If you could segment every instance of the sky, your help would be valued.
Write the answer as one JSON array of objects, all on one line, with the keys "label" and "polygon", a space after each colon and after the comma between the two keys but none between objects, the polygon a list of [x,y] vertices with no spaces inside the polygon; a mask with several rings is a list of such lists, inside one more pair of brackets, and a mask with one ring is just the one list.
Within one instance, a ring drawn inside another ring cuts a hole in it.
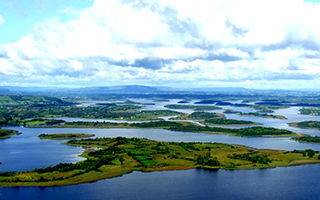
[{"label": "sky", "polygon": [[138,1],[124,0],[0,0],[0,86],[43,86],[76,87],[131,85],[165,86],[181,88],[232,87],[242,87],[258,89],[317,89],[320,84],[320,1],[288,0],[163,0],[142,0]]}]

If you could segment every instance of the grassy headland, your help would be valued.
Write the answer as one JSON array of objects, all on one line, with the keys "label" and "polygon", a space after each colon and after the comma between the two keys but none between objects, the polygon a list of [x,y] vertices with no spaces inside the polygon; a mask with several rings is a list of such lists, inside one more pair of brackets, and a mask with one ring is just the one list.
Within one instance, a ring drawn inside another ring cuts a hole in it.
[{"label": "grassy headland", "polygon": [[[98,147],[103,149],[92,151],[87,151],[82,154],[87,160],[78,162],[74,164],[70,163],[63,163],[53,166],[20,172],[6,172],[0,173],[0,187],[19,186],[60,186],[90,182],[122,175],[134,171],[152,171],[163,170],[188,169],[198,167],[221,169],[242,169],[265,168],[279,166],[287,166],[297,164],[318,163],[320,162],[317,156],[320,153],[311,150],[301,151],[291,151],[265,150],[251,148],[238,145],[234,145],[219,143],[207,143],[163,142],[144,139],[118,137],[116,138],[101,138],[77,140],[72,140],[67,142],[68,145]],[[313,154],[307,153],[308,157],[302,152],[312,151]]]}]

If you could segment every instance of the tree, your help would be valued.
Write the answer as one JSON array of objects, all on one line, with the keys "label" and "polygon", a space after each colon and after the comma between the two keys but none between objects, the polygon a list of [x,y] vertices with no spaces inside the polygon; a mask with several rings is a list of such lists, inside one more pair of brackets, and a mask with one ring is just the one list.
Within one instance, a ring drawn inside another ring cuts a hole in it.
[{"label": "tree", "polygon": [[124,160],[123,156],[119,156],[119,160],[121,164],[123,164]]},{"label": "tree", "polygon": [[308,149],[307,151],[307,155],[311,158],[315,155],[315,151],[311,150],[313,149]]}]

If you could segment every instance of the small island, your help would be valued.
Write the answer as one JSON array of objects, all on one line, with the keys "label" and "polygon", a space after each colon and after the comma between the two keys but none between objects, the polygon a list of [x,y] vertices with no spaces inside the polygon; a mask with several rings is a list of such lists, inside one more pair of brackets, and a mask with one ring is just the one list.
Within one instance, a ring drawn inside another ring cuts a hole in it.
[{"label": "small island", "polygon": [[64,139],[73,139],[84,138],[96,136],[93,134],[76,133],[66,133],[60,134],[56,133],[54,134],[40,134],[38,137],[41,139],[51,139],[55,140]]},{"label": "small island", "polygon": [[299,141],[299,142],[312,143],[320,143],[320,137],[316,136],[311,136],[307,135],[307,136],[294,137],[290,139],[292,140]]},{"label": "small island", "polygon": [[98,150],[85,151],[82,155],[86,160],[75,163],[61,163],[57,165],[35,169],[30,171],[14,172],[4,172],[0,173],[0,187],[27,186],[60,186],[78,184],[92,182],[99,180],[118,176],[135,171],[152,171],[189,169],[198,167],[216,170],[223,169],[243,169],[266,168],[281,166],[288,166],[315,163],[320,163],[318,151],[314,151],[310,149],[306,150],[283,151],[277,150],[256,149],[239,145],[226,144],[222,143],[182,142],[164,142],[145,139],[119,137],[115,138],[102,138],[75,140],[71,140],[64,144],[70,145],[94,147],[99,148]]},{"label": "small island", "polygon": [[253,121],[241,120],[230,119],[218,118],[212,118],[210,119],[205,119],[202,123],[206,125],[216,125],[233,126],[238,126],[255,125],[259,125],[259,123],[251,122]]},{"label": "small island", "polygon": [[239,115],[253,117],[261,117],[265,118],[280,119],[287,119],[286,117],[279,115],[264,114],[257,112],[251,112],[247,113],[239,113]]},{"label": "small island", "polygon": [[189,105],[182,105],[171,104],[163,106],[170,109],[188,109],[198,111],[204,111],[217,110],[222,109],[221,107],[213,106],[205,106]]},{"label": "small island", "polygon": [[224,115],[219,113],[203,112],[193,112],[192,114],[186,115],[181,115],[177,117],[172,118],[170,119],[177,120],[201,120],[215,118],[225,118],[225,116]]},{"label": "small island", "polygon": [[11,138],[9,137],[13,135],[17,135],[21,134],[21,133],[17,131],[4,129],[0,129],[0,139],[4,139]]},{"label": "small island", "polygon": [[298,122],[288,123],[290,126],[295,127],[301,128],[316,129],[320,129],[320,121],[304,121],[302,122]]},{"label": "small island", "polygon": [[312,115],[319,116],[320,114],[320,108],[307,108],[309,107],[305,108],[306,107],[302,108],[299,110],[301,114],[306,115]]}]

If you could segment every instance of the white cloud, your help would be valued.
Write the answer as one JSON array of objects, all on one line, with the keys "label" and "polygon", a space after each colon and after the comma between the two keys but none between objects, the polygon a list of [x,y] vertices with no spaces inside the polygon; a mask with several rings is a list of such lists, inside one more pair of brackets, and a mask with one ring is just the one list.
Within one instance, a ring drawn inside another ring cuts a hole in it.
[{"label": "white cloud", "polygon": [[[96,0],[93,6],[81,11],[74,11],[80,17],[62,24],[57,17],[34,25],[34,34],[22,37],[19,41],[0,47],[0,62],[5,67],[2,73],[7,75],[16,76],[27,74],[43,84],[44,77],[51,76],[51,84],[75,84],[79,82],[102,85],[109,85],[113,83],[120,83],[173,84],[184,86],[186,82],[205,85],[228,83],[237,83],[236,85],[249,85],[253,82],[278,81],[282,84],[286,81],[298,79],[307,81],[319,79],[320,39],[320,29],[317,21],[320,17],[320,4],[304,3],[304,0],[262,1],[250,0],[240,1],[207,0],[197,1],[192,0],[176,1],[165,0],[161,1],[136,1]],[[27,78],[18,80],[27,82]],[[0,15],[0,25],[2,19]]]},{"label": "white cloud", "polygon": [[79,71],[83,70],[83,64],[80,62],[76,60],[69,60],[70,67],[77,71]]},{"label": "white cloud", "polygon": [[2,16],[0,14],[0,28],[4,23],[4,21]]}]

